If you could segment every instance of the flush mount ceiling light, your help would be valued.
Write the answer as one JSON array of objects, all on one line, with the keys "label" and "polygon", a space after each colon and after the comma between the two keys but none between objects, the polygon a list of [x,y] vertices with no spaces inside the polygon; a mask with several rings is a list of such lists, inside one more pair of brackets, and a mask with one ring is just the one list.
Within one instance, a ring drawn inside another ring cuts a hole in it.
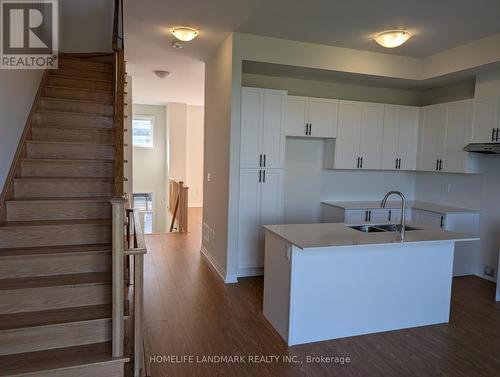
[{"label": "flush mount ceiling light", "polygon": [[399,46],[403,44],[411,38],[411,34],[404,30],[391,30],[389,31],[385,31],[380,33],[375,36],[375,41],[380,45],[386,48],[394,48]]},{"label": "flush mount ceiling light", "polygon": [[170,74],[170,72],[162,70],[156,70],[152,72],[158,77],[163,79],[164,78],[168,77]]},{"label": "flush mount ceiling light", "polygon": [[179,40],[185,42],[193,40],[198,34],[198,31],[194,29],[186,27],[176,27],[171,30],[171,31],[174,36]]}]

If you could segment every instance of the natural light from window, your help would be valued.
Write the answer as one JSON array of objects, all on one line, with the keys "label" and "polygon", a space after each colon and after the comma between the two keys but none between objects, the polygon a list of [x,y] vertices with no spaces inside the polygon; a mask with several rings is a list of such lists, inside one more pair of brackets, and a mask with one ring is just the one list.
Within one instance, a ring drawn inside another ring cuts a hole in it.
[{"label": "natural light from window", "polygon": [[132,138],[133,146],[136,147],[153,148],[154,144],[153,143],[154,117],[148,116],[135,116],[133,120],[133,131]]}]

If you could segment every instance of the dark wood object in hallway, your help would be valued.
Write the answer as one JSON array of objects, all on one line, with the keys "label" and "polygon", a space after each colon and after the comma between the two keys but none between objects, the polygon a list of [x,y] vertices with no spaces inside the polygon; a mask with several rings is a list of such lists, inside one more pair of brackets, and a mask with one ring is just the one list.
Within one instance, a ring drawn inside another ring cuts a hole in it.
[{"label": "dark wood object in hallway", "polygon": [[[146,259],[145,308],[150,356],[178,356],[173,362],[151,362],[151,368],[153,377],[174,376],[204,377],[227,376],[339,376],[400,377],[423,376],[491,377],[500,376],[500,304],[494,304],[495,284],[474,277],[454,278],[451,321],[447,324],[375,334],[297,346],[289,348],[262,315],[263,278],[242,278],[238,284],[225,285],[200,255],[201,235],[201,211],[190,209],[190,233],[146,236],[149,253]],[[245,356],[245,363],[199,363],[197,358],[214,355]],[[307,356],[350,357],[350,363],[317,362],[307,363]],[[268,363],[261,359],[249,363],[249,356],[278,356],[280,361]],[[295,356],[295,363],[284,363],[282,356]],[[179,358],[190,356],[194,358],[192,363]]]}]

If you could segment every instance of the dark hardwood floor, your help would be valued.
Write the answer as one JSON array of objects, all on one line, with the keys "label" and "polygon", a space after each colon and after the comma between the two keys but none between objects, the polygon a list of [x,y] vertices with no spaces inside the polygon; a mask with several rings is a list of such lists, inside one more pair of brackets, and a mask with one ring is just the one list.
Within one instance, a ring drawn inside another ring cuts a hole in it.
[{"label": "dark hardwood floor", "polygon": [[[172,376],[176,377],[257,376],[315,376],[404,377],[421,376],[500,377],[500,305],[494,303],[495,284],[473,277],[454,278],[451,319],[449,324],[439,325],[347,338],[292,347],[288,347],[262,315],[263,278],[242,278],[238,284],[225,285],[200,256],[201,234],[201,210],[191,210],[191,231],[188,235],[170,234],[147,236],[148,254],[146,258],[145,313],[150,355],[157,358],[150,364],[152,377]],[[201,363],[199,358],[208,355],[244,356],[244,363]],[[308,356],[345,358],[332,362],[308,363]],[[254,357],[253,363],[248,359],[252,356],[278,356],[278,362]],[[294,356],[294,362],[285,362],[281,356]],[[172,362],[168,362],[168,357],[178,357]],[[193,358],[182,361],[180,357]]]}]

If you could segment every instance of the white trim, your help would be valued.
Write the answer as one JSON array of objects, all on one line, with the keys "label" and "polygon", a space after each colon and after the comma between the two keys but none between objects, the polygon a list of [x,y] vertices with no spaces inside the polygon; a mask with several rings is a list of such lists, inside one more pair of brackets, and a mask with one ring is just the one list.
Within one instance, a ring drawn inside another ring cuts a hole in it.
[{"label": "white trim", "polygon": [[201,203],[192,203],[187,206],[190,208],[199,208],[203,207],[203,204]]},{"label": "white trim", "polygon": [[226,284],[233,283],[237,283],[237,276],[233,274],[226,274],[226,273],[225,269],[220,266],[216,260],[210,254],[206,248],[202,245],[200,252],[201,252],[202,256],[208,263],[217,273],[222,279]]},{"label": "white trim", "polygon": [[248,277],[263,276],[264,274],[264,268],[262,267],[254,267],[252,268],[239,268],[237,271],[237,277]]},{"label": "white trim", "polygon": [[[474,276],[476,276],[485,280],[490,281],[496,283],[497,281],[498,280],[493,277],[482,274],[477,274]],[[462,276],[466,276],[468,275],[464,275]]]}]

